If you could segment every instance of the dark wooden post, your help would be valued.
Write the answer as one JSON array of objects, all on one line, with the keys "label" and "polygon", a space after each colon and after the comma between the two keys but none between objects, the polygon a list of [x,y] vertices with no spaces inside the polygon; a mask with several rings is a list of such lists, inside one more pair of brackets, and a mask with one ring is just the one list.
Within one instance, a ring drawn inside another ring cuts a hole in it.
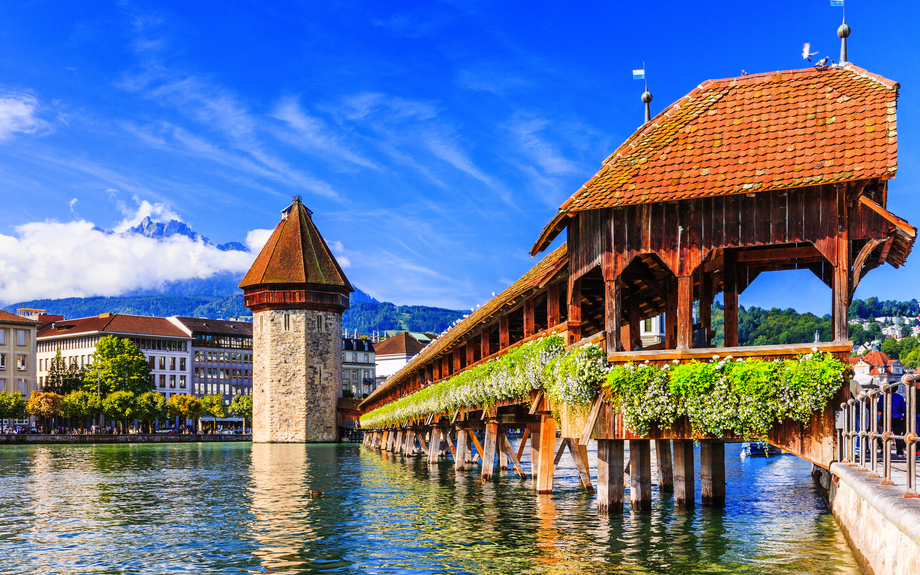
[{"label": "dark wooden post", "polygon": [[677,295],[678,299],[677,310],[677,349],[690,349],[692,346],[692,339],[693,317],[692,311],[693,305],[693,298],[692,289],[693,285],[692,276],[682,276],[677,279]]},{"label": "dark wooden post", "polygon": [[723,258],[724,304],[724,343],[725,347],[737,347],[739,342],[738,335],[738,301],[737,278],[737,268],[736,264],[737,254],[731,250],[725,250]]},{"label": "dark wooden post", "polygon": [[549,286],[547,301],[547,312],[548,326],[552,327],[561,322],[560,303],[560,283],[556,283]]},{"label": "dark wooden post", "polygon": [[468,367],[475,363],[475,346],[471,338],[471,340],[467,342],[466,349],[466,366]]},{"label": "dark wooden post", "polygon": [[704,334],[703,339],[700,343],[701,347],[709,347],[710,343],[711,315],[711,308],[713,295],[712,293],[711,276],[700,265],[700,296],[699,305],[700,321]]},{"label": "dark wooden post", "polygon": [[523,307],[524,322],[523,326],[525,339],[535,334],[535,303],[533,298],[529,298],[525,300]]},{"label": "dark wooden post", "polygon": [[671,440],[655,440],[656,458],[657,464],[659,491],[661,493],[672,493],[674,489],[673,482],[671,448]]},{"label": "dark wooden post", "polygon": [[674,501],[677,506],[691,507],[695,504],[694,469],[694,448],[692,440],[674,440],[673,457],[674,475]]},{"label": "dark wooden post", "polygon": [[630,440],[630,496],[632,509],[636,511],[646,511],[651,510],[651,483],[650,440]]},{"label": "dark wooden post", "polygon": [[491,355],[490,342],[490,336],[491,332],[490,328],[484,328],[480,334],[481,356],[483,359]]},{"label": "dark wooden post", "polygon": [[569,345],[576,343],[582,339],[581,324],[582,319],[581,312],[581,279],[569,281],[570,292],[569,296],[567,329],[569,334],[568,341]]},{"label": "dark wooden post", "polygon": [[455,471],[463,471],[466,467],[468,461],[469,453],[468,451],[469,441],[468,435],[464,426],[459,425],[456,427],[457,431],[457,439],[455,463]]},{"label": "dark wooden post", "polygon": [[499,320],[499,346],[500,350],[503,350],[510,346],[510,333],[509,318],[507,314],[501,316]]},{"label": "dark wooden post", "polygon": [[430,427],[430,436],[428,450],[428,458],[427,460],[428,464],[437,464],[439,459],[441,448],[441,442],[440,429],[437,427]]},{"label": "dark wooden post", "polygon": [[675,278],[669,278],[661,282],[666,286],[665,329],[665,347],[668,349],[675,349],[677,344],[677,331],[676,327],[679,320],[678,315],[678,304],[677,281]]},{"label": "dark wooden post", "polygon": [[552,415],[542,415],[541,419],[539,435],[539,469],[537,475],[537,492],[543,494],[552,492],[554,469],[554,459],[556,439],[556,422]]},{"label": "dark wooden post", "polygon": [[833,319],[834,341],[843,342],[848,341],[848,313],[850,290],[850,243],[848,239],[847,209],[846,198],[846,187],[842,186],[837,189],[838,199],[838,224],[836,238],[837,263],[834,268],[833,297]]},{"label": "dark wooden post", "polygon": [[400,453],[402,448],[403,438],[403,430],[399,429],[397,432],[393,451],[395,453]]},{"label": "dark wooden post", "polygon": [[462,357],[463,357],[461,348],[458,347],[453,350],[453,374],[459,373],[462,369]]},{"label": "dark wooden post", "polygon": [[703,505],[717,507],[724,505],[725,501],[725,480],[724,445],[722,441],[707,441],[700,442],[701,448],[701,493]]},{"label": "dark wooden post", "polygon": [[602,439],[597,439],[597,452],[598,470],[597,475],[598,487],[597,492],[599,513],[622,513],[624,496],[624,440]]},{"label": "dark wooden post", "polygon": [[481,477],[482,481],[486,482],[491,481],[493,475],[495,455],[499,424],[497,419],[490,418],[486,424],[485,439]]},{"label": "dark wooden post", "polygon": [[606,352],[610,354],[621,350],[621,337],[620,328],[622,311],[621,306],[621,282],[618,277],[617,279],[605,281],[605,320],[606,342]]},{"label": "dark wooden post", "polygon": [[498,454],[498,464],[500,470],[507,470],[508,466],[507,445],[506,447],[507,438],[506,434],[507,430],[503,427],[499,425],[496,446]]}]

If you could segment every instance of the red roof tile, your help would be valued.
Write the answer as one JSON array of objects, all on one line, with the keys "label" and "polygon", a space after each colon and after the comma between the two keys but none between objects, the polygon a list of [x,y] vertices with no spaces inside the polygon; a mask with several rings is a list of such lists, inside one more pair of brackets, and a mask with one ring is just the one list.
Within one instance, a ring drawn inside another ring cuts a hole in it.
[{"label": "red roof tile", "polygon": [[426,346],[406,332],[394,336],[373,345],[378,358],[382,355],[416,355]]},{"label": "red roof tile", "polygon": [[893,177],[897,169],[896,132],[898,84],[849,64],[842,68],[807,69],[751,75],[705,82],[640,128],[603,162],[601,169],[559,208],[559,212],[544,229],[532,253],[542,251],[562,228],[567,214],[592,209],[809,186],[831,182]]},{"label": "red roof tile", "polygon": [[186,333],[165,318],[119,314],[103,314],[99,316],[61,321],[45,326],[38,331],[37,339],[56,338],[85,333],[97,333],[127,335],[143,335],[189,339]]},{"label": "red roof tile", "polygon": [[354,291],[327,245],[312,221],[310,211],[304,206],[299,198],[295,198],[291,206],[284,211],[285,216],[276,228],[238,287],[246,289],[268,284],[301,284],[332,287],[345,293]]},{"label": "red roof tile", "polygon": [[0,322],[14,323],[18,323],[32,325],[38,325],[39,322],[8,312],[0,310]]}]

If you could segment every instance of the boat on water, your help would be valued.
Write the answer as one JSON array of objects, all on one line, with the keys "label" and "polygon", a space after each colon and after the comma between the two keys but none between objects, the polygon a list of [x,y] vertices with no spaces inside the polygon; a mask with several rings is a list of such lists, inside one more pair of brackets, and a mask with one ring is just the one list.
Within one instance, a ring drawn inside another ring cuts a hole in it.
[{"label": "boat on water", "polygon": [[750,456],[754,457],[758,456],[767,457],[785,454],[785,450],[773,446],[766,442],[744,442],[742,445],[742,449],[740,455],[742,458]]}]

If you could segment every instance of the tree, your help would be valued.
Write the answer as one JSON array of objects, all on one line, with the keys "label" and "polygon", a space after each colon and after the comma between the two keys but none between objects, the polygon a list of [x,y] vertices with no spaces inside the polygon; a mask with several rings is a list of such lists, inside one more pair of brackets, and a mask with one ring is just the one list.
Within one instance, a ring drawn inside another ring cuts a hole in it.
[{"label": "tree", "polygon": [[154,390],[154,384],[149,363],[143,352],[130,340],[113,336],[105,336],[97,342],[92,364],[85,374],[83,388],[87,391],[95,391],[103,397],[117,391],[128,391],[138,395]]},{"label": "tree", "polygon": [[146,423],[148,432],[151,432],[151,422],[167,418],[166,400],[164,395],[155,391],[151,391],[142,394],[136,398],[136,417]]},{"label": "tree", "polygon": [[243,431],[245,434],[246,426],[246,421],[252,419],[252,396],[248,395],[239,395],[234,396],[229,407],[229,412],[234,416],[243,418]]},{"label": "tree", "polygon": [[215,418],[214,423],[214,428],[216,431],[217,423],[216,419],[225,417],[225,409],[222,396],[214,394],[212,395],[205,395],[201,400],[203,415],[209,415]]},{"label": "tree", "polygon": [[102,412],[102,408],[101,401],[94,392],[79,391],[73,391],[62,397],[62,408],[61,412],[62,416],[81,419],[85,417],[96,416]]},{"label": "tree", "polygon": [[127,433],[127,420],[134,417],[137,410],[136,397],[134,392],[123,390],[113,392],[106,396],[102,403],[103,410],[106,416],[110,417],[117,420],[121,420],[124,424],[122,428],[123,433]]},{"label": "tree", "polygon": [[28,401],[27,408],[27,413],[34,416],[40,417],[42,421],[42,430],[45,431],[45,427],[46,420],[59,414],[62,408],[61,396],[53,392],[43,392],[33,391]]},{"label": "tree", "polygon": [[884,353],[893,360],[899,359],[900,353],[900,346],[898,342],[895,338],[889,337],[883,340],[880,347],[880,351]]},{"label": "tree", "polygon": [[0,419],[7,419],[12,420],[25,418],[27,411],[27,406],[26,402],[20,393],[16,392],[7,392],[4,390],[0,390]]},{"label": "tree", "polygon": [[920,347],[916,347],[908,354],[907,354],[905,358],[901,360],[902,364],[907,368],[911,369],[915,369],[920,368]]},{"label": "tree", "polygon": [[167,410],[170,417],[181,417],[185,419],[194,421],[197,429],[197,424],[198,418],[203,414],[203,407],[201,399],[188,395],[182,394],[180,395],[172,395],[167,403]]}]

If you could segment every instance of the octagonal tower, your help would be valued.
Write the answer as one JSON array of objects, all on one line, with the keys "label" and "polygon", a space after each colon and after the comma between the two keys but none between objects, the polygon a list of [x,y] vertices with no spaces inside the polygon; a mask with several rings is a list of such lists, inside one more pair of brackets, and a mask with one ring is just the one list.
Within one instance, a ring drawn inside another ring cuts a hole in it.
[{"label": "octagonal tower", "polygon": [[349,307],[349,294],[354,290],[311,218],[312,212],[303,205],[300,197],[295,197],[292,204],[282,211],[282,218],[239,286],[244,292],[245,304],[253,313],[253,442],[328,442],[337,440],[336,404],[341,394],[341,372],[342,313]]}]

